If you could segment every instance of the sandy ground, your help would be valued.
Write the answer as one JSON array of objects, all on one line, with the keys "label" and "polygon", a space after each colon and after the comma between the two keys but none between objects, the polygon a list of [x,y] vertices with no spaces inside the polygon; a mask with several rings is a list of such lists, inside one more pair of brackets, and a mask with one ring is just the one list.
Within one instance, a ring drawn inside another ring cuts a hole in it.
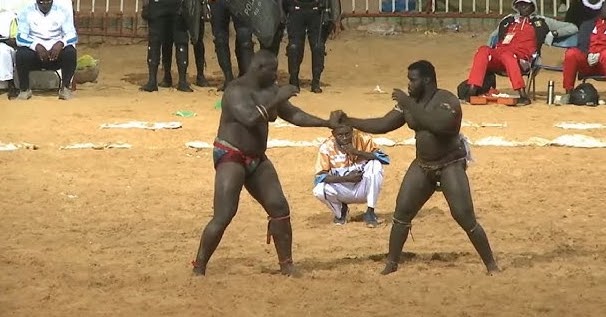
[{"label": "sandy ground", "polygon": [[[602,149],[474,147],[475,162],[469,170],[477,215],[487,232],[503,272],[490,278],[463,232],[451,218],[445,200],[438,193],[429,201],[413,224],[414,241],[409,239],[404,251],[411,253],[397,274],[380,277],[390,226],[368,229],[358,221],[339,228],[332,225],[330,212],[311,195],[315,148],[270,149],[268,155],[275,163],[291,206],[294,231],[294,259],[305,275],[300,279],[291,279],[272,274],[277,267],[273,246],[265,244],[266,215],[247,193],[242,194],[240,209],[209,266],[207,278],[192,277],[190,262],[195,255],[201,230],[211,216],[214,173],[209,150],[186,149],[185,142],[196,140],[211,142],[216,132],[219,114],[212,106],[221,97],[210,89],[196,88],[196,92],[188,94],[169,89],[147,94],[136,90],[146,80],[145,45],[81,47],[80,53],[91,53],[102,60],[102,71],[98,83],[79,86],[74,101],[60,102],[51,94],[37,94],[28,102],[0,101],[0,142],[30,142],[41,148],[0,153],[0,242],[0,316],[344,316],[401,316],[604,316],[606,233],[604,215],[606,184],[602,177],[606,171]],[[386,38],[345,32],[339,40],[330,42],[323,82],[327,84],[324,95],[310,94],[308,83],[293,101],[309,112],[325,117],[331,110],[341,108],[356,116],[382,115],[393,106],[389,94],[369,94],[377,84],[390,93],[392,87],[406,87],[405,68],[412,61],[424,58],[435,62],[441,87],[452,89],[467,76],[473,52],[488,34],[403,35]],[[538,78],[539,102],[527,108],[496,106],[464,106],[465,121],[507,123],[507,128],[463,128],[463,132],[472,139],[498,135],[515,141],[535,137],[553,138],[572,132],[552,127],[557,121],[602,122],[606,108],[552,107],[543,104],[547,80],[553,79],[561,92],[561,73],[542,73]],[[414,153],[413,146],[386,148],[393,161],[388,168],[377,212],[389,220],[399,184]],[[183,122],[182,130],[99,129],[99,124],[131,120]],[[327,129],[273,128],[270,138],[308,141],[329,135]],[[59,146],[81,142],[120,142],[133,144],[132,150],[59,150]],[[216,84],[220,78],[211,42],[208,38],[208,74]],[[545,48],[546,61],[560,62],[563,51]],[[197,111],[197,118],[178,118],[171,113],[183,109]],[[387,135],[398,140],[411,137],[411,131],[404,129]],[[310,77],[309,50],[302,67],[303,80]],[[579,132],[594,137],[606,138],[604,129]],[[281,80],[285,80],[286,58],[281,55]],[[505,79],[499,78],[500,87],[510,87]],[[355,205],[354,215],[365,209]]]}]

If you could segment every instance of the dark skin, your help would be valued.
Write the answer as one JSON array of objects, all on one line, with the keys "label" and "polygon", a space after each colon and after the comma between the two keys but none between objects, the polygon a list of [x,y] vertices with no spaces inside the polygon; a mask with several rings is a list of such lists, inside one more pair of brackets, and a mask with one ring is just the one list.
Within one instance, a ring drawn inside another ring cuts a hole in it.
[{"label": "dark skin", "polygon": [[[52,61],[56,61],[59,57],[60,54],[64,47],[64,45],[60,40],[52,46],[50,50],[48,50],[43,46],[39,44],[35,46],[35,50],[38,56],[42,62]],[[39,10],[45,15],[49,13],[51,9],[53,4],[53,0],[36,0],[37,5]]]},{"label": "dark skin", "polygon": [[[238,148],[246,155],[264,155],[267,148],[268,130],[268,121],[275,121],[278,117],[297,126],[308,127],[335,127],[330,122],[311,115],[291,104],[288,100],[297,94],[297,88],[291,85],[279,87],[275,84],[277,76],[277,59],[270,51],[262,50],[256,53],[246,74],[230,83],[225,92],[222,101],[222,111],[218,131],[218,138],[226,141]],[[224,232],[236,213],[238,208],[240,193],[243,187],[261,204],[269,216],[274,219],[290,216],[290,210],[275,169],[270,160],[266,159],[261,162],[253,173],[247,175],[243,166],[233,162],[220,163],[216,169],[214,196],[214,212],[213,217],[203,231],[193,273],[200,275],[205,275],[208,262],[220,242]],[[292,232],[290,219],[270,220],[269,231],[273,238],[280,265],[280,270],[283,275],[297,276],[292,260]],[[269,115],[269,120],[265,119],[255,107],[263,104]]]},{"label": "dark skin", "polygon": [[484,230],[476,220],[468,179],[466,173],[466,162],[460,161],[447,165],[441,169],[439,178],[432,177],[421,167],[420,162],[427,164],[435,164],[446,163],[465,156],[466,152],[461,152],[462,146],[459,134],[462,116],[462,112],[458,98],[448,91],[438,89],[434,79],[421,76],[419,70],[413,69],[408,72],[409,83],[408,87],[409,95],[398,89],[393,90],[392,98],[399,103],[394,109],[381,118],[363,119],[351,118],[340,111],[331,113],[331,119],[369,133],[386,133],[402,127],[406,124],[415,132],[417,157],[410,165],[404,177],[397,197],[386,265],[381,274],[386,275],[397,271],[402,250],[410,230],[412,221],[422,207],[436,191],[436,182],[439,181],[444,195],[450,208],[452,216],[465,231],[484,263],[489,273],[494,273],[499,271]]},{"label": "dark skin", "polygon": [[526,17],[530,16],[535,10],[535,8],[533,4],[531,3],[523,2],[519,2],[515,4],[516,11],[517,10],[521,16]]},{"label": "dark skin", "polygon": [[[348,126],[341,126],[333,129],[332,134],[341,149],[355,160],[357,158],[362,158],[366,160],[372,160],[376,159],[373,153],[356,150],[352,143],[353,137],[353,129]],[[345,182],[357,183],[361,181],[363,173],[362,171],[354,171],[344,176],[334,175],[327,175],[324,181],[326,183],[347,183]]]}]

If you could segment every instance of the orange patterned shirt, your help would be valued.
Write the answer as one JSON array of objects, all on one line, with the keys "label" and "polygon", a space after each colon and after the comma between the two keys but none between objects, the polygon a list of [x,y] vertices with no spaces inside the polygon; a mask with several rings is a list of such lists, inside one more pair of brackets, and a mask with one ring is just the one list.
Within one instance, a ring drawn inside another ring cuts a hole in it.
[{"label": "orange patterned shirt", "polygon": [[[359,157],[347,155],[343,150],[341,150],[333,136],[331,136],[320,145],[315,166],[316,174],[322,174],[327,173],[333,175],[338,175],[342,176],[347,172],[353,170],[362,170],[364,165],[367,161],[366,159]],[[379,148],[370,135],[354,129],[352,136],[352,144],[357,150],[370,153],[379,149]]]}]

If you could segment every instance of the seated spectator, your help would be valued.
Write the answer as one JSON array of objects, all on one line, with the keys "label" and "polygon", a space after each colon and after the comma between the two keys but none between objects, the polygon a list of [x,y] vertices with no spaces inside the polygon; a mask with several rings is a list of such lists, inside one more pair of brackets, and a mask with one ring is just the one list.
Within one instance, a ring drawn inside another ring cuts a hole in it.
[{"label": "seated spectator", "polygon": [[78,39],[74,25],[72,10],[63,5],[56,4],[53,0],[36,0],[36,2],[25,7],[19,15],[18,24],[16,63],[19,80],[19,86],[20,92],[17,98],[23,100],[31,98],[32,94],[30,87],[29,71],[45,69],[52,70],[61,69],[62,81],[59,91],[59,99],[67,100],[71,98],[72,93],[69,87],[76,69],[77,59],[76,44]]},{"label": "seated spectator", "polygon": [[482,86],[487,72],[506,72],[513,89],[519,92],[519,104],[526,105],[531,103],[525,88],[521,64],[530,66],[534,53],[540,53],[543,43],[551,45],[554,38],[565,37],[576,33],[578,29],[574,24],[560,21],[537,14],[536,0],[513,0],[513,8],[518,13],[509,15],[501,20],[498,27],[490,37],[497,36],[497,42],[495,47],[484,46],[480,47],[475,55],[468,79],[469,89],[466,98],[468,102],[470,97],[477,95],[477,89]]},{"label": "seated spectator", "polygon": [[17,14],[11,11],[2,11],[0,14],[0,82],[8,81],[8,98],[13,99],[18,95],[18,91],[15,86],[14,79],[14,64],[16,44],[17,26]]},{"label": "seated spectator", "polygon": [[315,186],[313,190],[314,196],[328,206],[334,215],[334,223],[338,225],[346,224],[349,208],[347,204],[366,203],[368,207],[363,217],[364,222],[371,227],[378,226],[378,219],[374,211],[380,191],[383,179],[383,169],[382,164],[389,164],[389,157],[380,151],[370,135],[354,130],[348,126],[342,126],[332,130],[332,137],[328,138],[319,148],[316,164]]},{"label": "seated spectator", "polygon": [[565,22],[569,22],[574,24],[579,28],[582,23],[587,20],[592,20],[599,15],[600,10],[603,0],[570,0],[570,5],[566,12],[564,20]]},{"label": "seated spectator", "polygon": [[606,5],[603,5],[598,16],[593,19],[583,22],[579,30],[577,47],[566,49],[563,66],[563,87],[567,93],[562,100],[563,103],[568,103],[568,98],[575,85],[575,81],[578,73],[585,76],[592,75],[606,75]]}]

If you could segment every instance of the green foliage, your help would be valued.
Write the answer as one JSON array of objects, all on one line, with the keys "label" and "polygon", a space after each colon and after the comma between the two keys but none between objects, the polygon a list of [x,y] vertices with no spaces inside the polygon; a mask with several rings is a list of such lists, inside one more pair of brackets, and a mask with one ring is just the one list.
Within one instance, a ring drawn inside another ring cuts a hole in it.
[{"label": "green foliage", "polygon": [[83,70],[90,67],[96,67],[99,61],[95,59],[91,56],[87,54],[78,58],[77,63],[77,70]]}]

